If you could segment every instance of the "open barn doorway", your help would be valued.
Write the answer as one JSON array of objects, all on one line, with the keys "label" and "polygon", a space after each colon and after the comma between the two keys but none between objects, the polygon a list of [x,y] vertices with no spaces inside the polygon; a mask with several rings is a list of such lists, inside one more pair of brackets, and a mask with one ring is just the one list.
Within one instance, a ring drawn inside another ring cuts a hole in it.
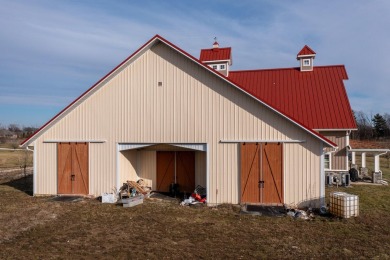
[{"label": "open barn doorway", "polygon": [[127,181],[137,181],[142,179],[144,184],[153,191],[174,195],[184,195],[189,196],[199,186],[207,189],[207,144],[135,144],[127,143],[118,145],[118,164],[117,183],[118,187]]}]

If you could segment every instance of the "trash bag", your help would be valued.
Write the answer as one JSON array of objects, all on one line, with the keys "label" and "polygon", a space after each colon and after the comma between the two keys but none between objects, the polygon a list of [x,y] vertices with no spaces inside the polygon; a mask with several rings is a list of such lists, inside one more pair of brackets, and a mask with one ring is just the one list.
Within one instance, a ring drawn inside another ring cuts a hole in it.
[{"label": "trash bag", "polygon": [[350,177],[350,179],[353,183],[354,182],[358,181],[358,173],[357,169],[353,168],[352,167],[349,171]]}]

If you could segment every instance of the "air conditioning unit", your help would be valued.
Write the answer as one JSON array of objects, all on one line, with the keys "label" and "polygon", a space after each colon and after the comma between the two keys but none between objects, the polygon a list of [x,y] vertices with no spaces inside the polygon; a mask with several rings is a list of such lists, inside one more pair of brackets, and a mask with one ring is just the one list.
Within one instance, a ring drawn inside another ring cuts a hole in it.
[{"label": "air conditioning unit", "polygon": [[340,174],[341,180],[341,185],[345,186],[349,186],[350,184],[350,174],[346,172],[344,172]]},{"label": "air conditioning unit", "polygon": [[339,173],[333,173],[333,177],[332,182],[333,180],[333,185],[340,185],[341,183],[341,178]]},{"label": "air conditioning unit", "polygon": [[326,172],[325,177],[325,185],[332,186],[333,184],[333,173],[331,172]]}]

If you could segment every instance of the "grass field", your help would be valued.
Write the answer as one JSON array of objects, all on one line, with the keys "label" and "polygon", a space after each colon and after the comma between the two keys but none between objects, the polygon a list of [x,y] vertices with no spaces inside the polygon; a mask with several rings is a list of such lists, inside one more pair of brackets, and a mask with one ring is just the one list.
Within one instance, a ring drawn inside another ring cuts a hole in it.
[{"label": "grass field", "polygon": [[[0,172],[0,259],[50,259],[54,258],[73,259],[88,259],[92,258],[107,259],[117,258],[122,259],[162,259],[166,258],[181,259],[185,258],[230,259],[264,258],[279,259],[330,259],[346,259],[359,258],[390,259],[390,186],[356,185],[347,188],[341,187],[326,188],[327,197],[331,191],[343,191],[360,196],[360,217],[347,219],[316,215],[310,222],[289,217],[270,217],[246,215],[240,214],[237,206],[223,205],[216,208],[202,207],[196,208],[179,206],[178,201],[152,200],[145,200],[144,204],[131,208],[126,208],[110,204],[102,204],[98,200],[86,198],[76,202],[64,202],[54,201],[52,197],[32,197],[32,176],[24,177],[18,172]],[[19,165],[17,153],[9,150],[6,156],[0,154],[0,159],[6,158],[10,165]],[[381,168],[384,178],[390,181],[390,170],[387,166],[387,158],[381,158]],[[374,169],[372,157],[367,157],[367,164],[370,169]]]},{"label": "grass field", "polygon": [[241,215],[234,206],[224,205],[217,208],[202,207],[198,208],[183,207],[172,201],[146,200],[144,204],[131,208],[125,208],[110,204],[103,204],[95,199],[86,199],[76,202],[63,202],[53,201],[52,197],[32,197],[32,176],[14,181],[8,176],[0,180],[0,259],[45,259],[60,258],[69,259],[92,258],[147,259],[182,258],[235,259],[262,258],[283,259],[309,258],[313,259],[324,258],[344,259],[357,258],[370,258],[385,259],[390,257],[390,186],[354,186],[350,188],[327,189],[327,194],[336,189],[359,195],[361,208],[359,217],[350,219],[316,216],[314,220],[307,221],[285,217],[272,217]]},{"label": "grass field", "polygon": [[[18,168],[22,167],[26,164],[27,167],[32,167],[33,161],[33,154],[31,151],[23,150],[25,151],[19,150],[19,149],[18,144],[22,141],[20,140],[15,140],[14,143],[9,142],[4,144],[0,144],[0,148],[1,148],[12,149],[10,150],[2,150],[0,149],[0,171],[1,169],[10,168]],[[14,150],[14,148],[18,149],[18,150]]]}]

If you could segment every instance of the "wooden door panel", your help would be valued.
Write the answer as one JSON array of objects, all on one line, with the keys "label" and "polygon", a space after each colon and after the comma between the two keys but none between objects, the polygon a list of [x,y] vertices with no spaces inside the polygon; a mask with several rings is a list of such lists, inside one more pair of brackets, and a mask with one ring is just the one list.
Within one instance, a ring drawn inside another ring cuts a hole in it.
[{"label": "wooden door panel", "polygon": [[257,143],[242,143],[241,146],[241,203],[260,203],[260,194],[258,184],[259,180],[260,168],[260,163],[259,150],[261,145]]},{"label": "wooden door panel", "polygon": [[58,158],[57,161],[57,169],[58,173],[57,190],[58,194],[70,194],[71,192],[71,181],[72,159],[72,148],[70,143],[59,143],[57,149]]},{"label": "wooden door panel", "polygon": [[58,143],[57,148],[57,178],[58,176],[57,185],[57,194],[89,194],[89,180],[88,157],[88,143]]},{"label": "wooden door panel", "polygon": [[282,162],[282,144],[278,143],[268,143],[263,145],[262,166],[262,179],[264,182],[264,187],[262,190],[262,203],[276,203],[280,204],[283,203],[283,193]]},{"label": "wooden door panel", "polygon": [[88,182],[89,184],[88,167],[88,144],[86,143],[74,143],[73,148],[73,172],[75,176],[73,182],[73,188],[74,194],[87,194],[89,193]]},{"label": "wooden door panel", "polygon": [[176,179],[178,186],[180,192],[192,193],[194,191],[195,187],[195,152],[189,151],[179,151],[181,152],[176,152]]},{"label": "wooden door panel", "polygon": [[157,160],[157,189],[155,190],[162,192],[169,192],[169,188],[171,183],[175,182],[174,175],[174,160],[175,162],[174,152],[161,151],[157,151],[157,156],[156,154]]}]

